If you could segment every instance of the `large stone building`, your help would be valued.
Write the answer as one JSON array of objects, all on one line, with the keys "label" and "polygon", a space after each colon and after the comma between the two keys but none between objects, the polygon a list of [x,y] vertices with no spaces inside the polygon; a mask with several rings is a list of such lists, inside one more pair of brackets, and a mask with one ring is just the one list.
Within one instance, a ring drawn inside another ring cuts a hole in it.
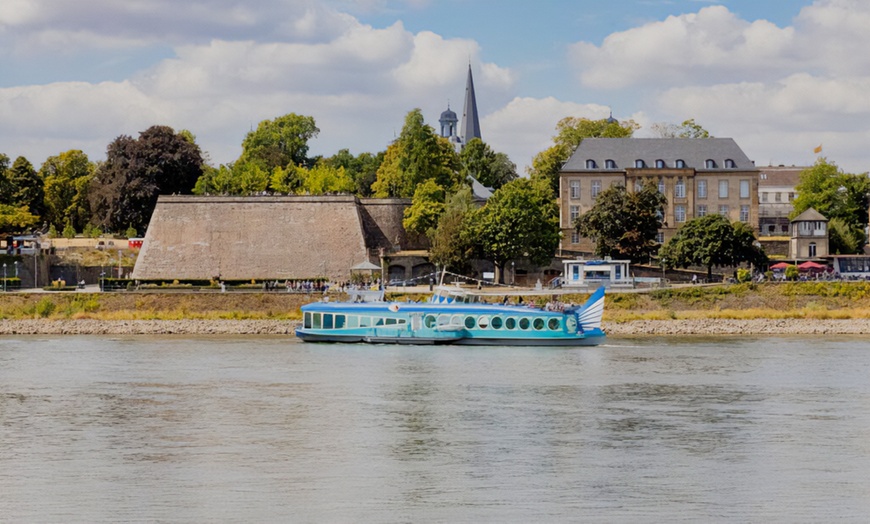
[{"label": "large stone building", "polygon": [[425,255],[425,245],[407,235],[402,225],[403,211],[411,202],[407,199],[359,199],[353,196],[206,197],[188,196],[161,196],[153,214],[131,278],[140,280],[209,279],[217,277],[226,280],[270,280],[328,278],[338,281],[349,279],[351,268],[366,261],[384,267],[385,272],[409,277],[430,273],[434,267],[422,256],[413,256],[414,250]]},{"label": "large stone building", "polygon": [[759,232],[761,236],[789,236],[789,215],[794,211],[793,202],[797,194],[795,189],[799,182],[801,172],[809,167],[781,166],[768,166],[759,168]]},{"label": "large stone building", "polygon": [[668,199],[663,218],[663,226],[658,235],[658,242],[664,242],[671,238],[682,224],[694,218],[715,213],[725,215],[731,220],[745,222],[758,230],[758,170],[732,138],[677,139],[635,138],[589,138],[582,141],[560,172],[560,222],[563,234],[560,252],[565,255],[588,254],[594,250],[591,240],[579,236],[573,228],[573,221],[592,207],[598,194],[612,185],[624,185],[630,192],[641,186],[645,180],[653,180]]}]

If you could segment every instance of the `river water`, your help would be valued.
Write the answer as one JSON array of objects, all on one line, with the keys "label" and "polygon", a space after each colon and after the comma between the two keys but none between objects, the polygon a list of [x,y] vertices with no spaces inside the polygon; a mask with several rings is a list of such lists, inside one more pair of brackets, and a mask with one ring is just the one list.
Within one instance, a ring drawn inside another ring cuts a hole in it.
[{"label": "river water", "polygon": [[870,513],[870,338],[612,338],[605,346],[577,349],[311,345],[286,337],[11,337],[0,338],[0,522],[717,522],[866,522]]}]

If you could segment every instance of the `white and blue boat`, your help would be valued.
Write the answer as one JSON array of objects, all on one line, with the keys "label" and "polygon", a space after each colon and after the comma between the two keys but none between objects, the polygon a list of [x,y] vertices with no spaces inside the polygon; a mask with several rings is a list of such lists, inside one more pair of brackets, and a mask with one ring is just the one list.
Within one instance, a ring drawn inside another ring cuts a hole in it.
[{"label": "white and blue boat", "polygon": [[604,302],[604,288],[598,288],[582,306],[570,306],[552,310],[516,305],[483,303],[478,296],[457,288],[439,287],[429,300],[423,303],[406,302],[363,301],[358,297],[352,302],[317,302],[302,306],[303,322],[296,330],[296,335],[305,341],[322,342],[348,342],[418,344],[579,346],[597,345],[604,341],[605,335],[601,328]]}]

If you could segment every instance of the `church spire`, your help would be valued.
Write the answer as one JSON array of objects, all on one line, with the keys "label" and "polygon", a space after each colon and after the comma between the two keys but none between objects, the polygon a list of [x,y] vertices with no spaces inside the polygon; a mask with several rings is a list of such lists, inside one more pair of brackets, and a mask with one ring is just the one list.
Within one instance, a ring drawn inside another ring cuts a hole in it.
[{"label": "church spire", "polygon": [[472,138],[481,138],[481,133],[472,75],[471,65],[469,62],[466,91],[461,129],[461,135],[462,143],[467,144]]}]

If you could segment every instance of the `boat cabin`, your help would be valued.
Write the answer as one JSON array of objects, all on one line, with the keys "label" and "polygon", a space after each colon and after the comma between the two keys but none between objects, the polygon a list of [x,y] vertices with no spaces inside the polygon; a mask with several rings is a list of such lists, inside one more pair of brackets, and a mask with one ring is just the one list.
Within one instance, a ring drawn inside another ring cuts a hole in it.
[{"label": "boat cabin", "polygon": [[453,288],[446,286],[439,286],[430,298],[429,302],[438,304],[442,303],[447,304],[469,304],[481,302],[480,297],[476,295],[471,294],[460,288]]}]

